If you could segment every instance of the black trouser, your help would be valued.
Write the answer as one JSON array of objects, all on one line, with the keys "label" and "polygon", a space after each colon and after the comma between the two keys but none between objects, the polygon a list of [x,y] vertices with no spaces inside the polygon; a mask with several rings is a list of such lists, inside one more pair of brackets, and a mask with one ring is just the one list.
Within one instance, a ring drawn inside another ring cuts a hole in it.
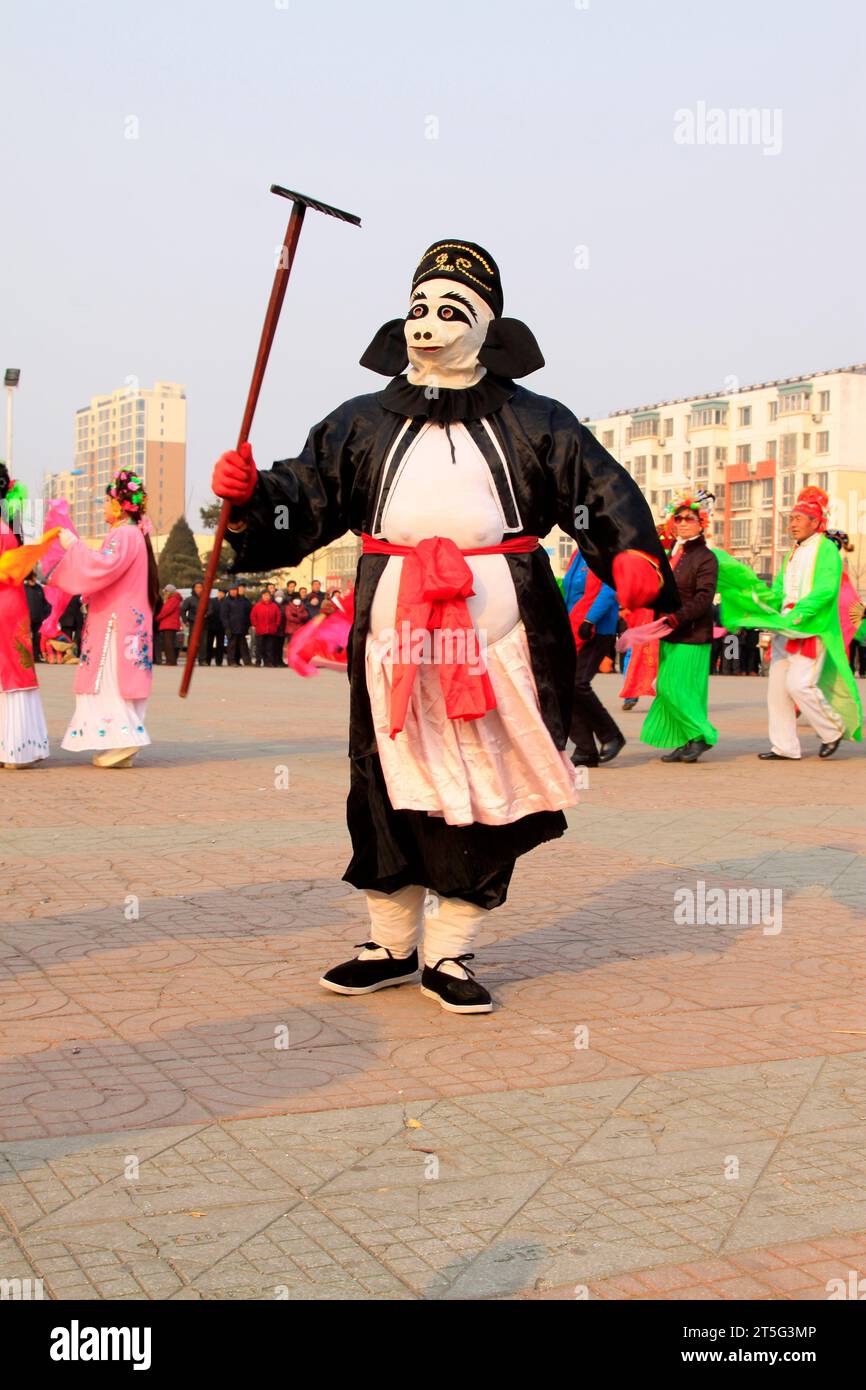
[{"label": "black trouser", "polygon": [[215,664],[220,667],[223,663],[225,633],[221,629],[217,631],[208,627],[204,635],[205,664],[210,664],[211,660],[215,660]]},{"label": "black trouser", "polygon": [[858,663],[859,665],[859,674],[861,678],[866,676],[866,644],[856,641],[852,639],[850,650],[850,664],[852,673],[857,673]]},{"label": "black trouser", "polygon": [[610,650],[610,637],[597,635],[582,644],[576,655],[575,685],[570,735],[575,745],[574,762],[583,761],[588,765],[596,764],[598,757],[598,751],[595,740],[602,744],[621,736],[619,728],[591,687],[591,682],[597,673],[601,662]]},{"label": "black trouser", "polygon": [[229,665],[251,665],[251,659],[246,634],[228,633],[227,661]]},{"label": "black trouser", "polygon": [[266,667],[273,667],[279,664],[281,638],[275,634],[257,634],[256,647],[258,657]]},{"label": "black trouser", "polygon": [[40,634],[39,625],[31,626],[31,635],[33,651],[33,658],[35,662],[42,662],[40,642]]},{"label": "black trouser", "polygon": [[159,636],[160,650],[160,655],[165,654],[166,664],[172,666],[176,666],[178,661],[177,640],[178,635],[175,630],[167,629],[165,630],[160,630]]},{"label": "black trouser", "polygon": [[[202,632],[199,643],[197,658],[197,663],[205,666],[208,662],[205,634]],[[191,624],[188,631],[187,648],[187,654],[190,652],[193,627]]]}]

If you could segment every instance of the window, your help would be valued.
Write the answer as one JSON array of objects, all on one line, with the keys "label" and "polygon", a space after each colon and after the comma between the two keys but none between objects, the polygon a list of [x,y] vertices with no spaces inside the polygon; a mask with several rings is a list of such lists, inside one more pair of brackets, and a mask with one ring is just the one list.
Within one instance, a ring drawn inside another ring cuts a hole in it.
[{"label": "window", "polygon": [[773,535],[773,520],[772,516],[762,516],[759,521],[759,528],[758,539],[761,544],[771,544]]},{"label": "window", "polygon": [[602,441],[605,448],[609,450],[613,448],[614,444],[614,430],[609,430],[604,432]]},{"label": "window", "polygon": [[732,544],[736,546],[745,546],[749,544],[750,528],[750,523],[749,519],[739,519],[733,521],[731,525],[731,534]]},{"label": "window", "polygon": [[662,508],[666,508],[671,503],[673,494],[672,489],[666,489],[661,491],[661,502]]},{"label": "window", "polygon": [[765,506],[772,504],[774,495],[774,480],[771,478],[762,479],[761,486],[761,504]]},{"label": "window", "polygon": [[709,447],[702,447],[695,450],[695,479],[705,481],[709,478]]},{"label": "window", "polygon": [[748,444],[742,444],[737,446],[736,453],[736,460],[738,464],[747,464],[751,462],[751,446]]},{"label": "window", "polygon": [[671,438],[674,432],[674,417],[664,418],[662,433],[664,438]]},{"label": "window", "polygon": [[662,474],[670,474],[673,470],[673,454],[665,454],[662,458]]},{"label": "window", "polygon": [[691,410],[689,418],[689,429],[717,425],[725,425],[727,416],[727,406],[719,407],[704,407]]},{"label": "window", "polygon": [[715,463],[717,467],[724,468],[727,463],[727,447],[723,446],[716,446],[714,452]]},{"label": "window", "polygon": [[651,438],[658,435],[659,431],[659,420],[658,415],[644,419],[633,421],[629,429],[628,436],[630,440],[635,440]]},{"label": "window", "polygon": [[751,485],[747,482],[739,482],[731,484],[731,506],[732,510],[741,510],[749,507],[750,503],[750,491]]},{"label": "window", "polygon": [[777,440],[773,439],[766,442],[765,447],[764,458],[768,460],[776,460],[777,456]]},{"label": "window", "polygon": [[817,486],[826,492],[828,488],[828,472],[820,472],[816,475],[817,481]]},{"label": "window", "polygon": [[819,393],[818,402],[818,407],[819,411],[824,412],[829,411],[830,407],[830,390],[824,390]]},{"label": "window", "polygon": [[740,427],[747,427],[751,425],[752,421],[752,410],[751,406],[738,408],[738,423]]},{"label": "window", "polygon": [[691,451],[685,451],[683,455],[683,467],[684,471],[687,475],[690,474],[691,468]]},{"label": "window", "polygon": [[811,437],[810,433],[804,433],[802,437],[802,445],[805,451],[811,448]]},{"label": "window", "polygon": [[781,461],[782,467],[791,466],[796,465],[797,455],[797,438],[796,434],[787,434],[782,436],[781,441]]},{"label": "window", "polygon": [[819,431],[816,436],[816,453],[821,454],[825,454],[829,452],[829,431]]},{"label": "window", "polygon": [[791,473],[782,476],[782,508],[787,509],[793,506],[794,502],[795,486],[795,475]]},{"label": "window", "polygon": [[725,501],[725,484],[717,484],[715,487],[715,503],[716,511],[720,513],[724,511]]},{"label": "window", "polygon": [[793,391],[780,396],[778,404],[778,414],[802,412],[809,409],[810,393],[806,391]]},{"label": "window", "polygon": [[658,495],[659,495],[657,491],[651,491],[650,496],[650,503],[653,508],[656,508],[658,504]]},{"label": "window", "polygon": [[769,422],[775,422],[778,417],[778,401],[771,401],[768,408],[769,414]]},{"label": "window", "polygon": [[568,567],[574,548],[574,541],[569,537],[561,536],[559,539],[559,568],[564,572]]},{"label": "window", "polygon": [[646,481],[646,456],[638,456],[634,461],[634,479],[641,486],[645,485]]}]

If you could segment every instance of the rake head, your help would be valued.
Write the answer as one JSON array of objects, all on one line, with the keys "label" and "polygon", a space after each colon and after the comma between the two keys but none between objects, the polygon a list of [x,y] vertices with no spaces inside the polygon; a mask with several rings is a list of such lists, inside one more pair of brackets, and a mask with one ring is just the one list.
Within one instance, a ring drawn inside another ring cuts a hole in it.
[{"label": "rake head", "polygon": [[359,217],[305,195],[289,190],[278,185],[271,185],[270,192],[323,213],[357,226],[361,226],[361,221]]}]

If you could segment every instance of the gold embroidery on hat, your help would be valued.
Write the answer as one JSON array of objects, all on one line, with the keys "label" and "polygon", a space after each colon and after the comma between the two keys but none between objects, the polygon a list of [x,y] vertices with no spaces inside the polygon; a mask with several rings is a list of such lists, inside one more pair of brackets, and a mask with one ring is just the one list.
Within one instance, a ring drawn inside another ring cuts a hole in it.
[{"label": "gold embroidery on hat", "polygon": [[[473,264],[462,257],[456,258],[456,263],[449,263],[447,251],[464,251],[475,259],[487,272],[493,280],[495,274],[491,265],[470,247],[452,243],[443,243],[431,248],[425,261],[434,256],[433,267],[444,273],[454,273],[458,271],[488,292],[493,287],[470,273],[469,267]],[[412,282],[413,289],[423,275],[428,275],[429,271],[421,269]]]}]

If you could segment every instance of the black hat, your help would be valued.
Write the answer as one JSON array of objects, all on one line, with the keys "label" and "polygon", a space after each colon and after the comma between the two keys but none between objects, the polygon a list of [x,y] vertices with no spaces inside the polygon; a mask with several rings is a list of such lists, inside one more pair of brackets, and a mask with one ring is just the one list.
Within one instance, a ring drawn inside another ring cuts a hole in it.
[{"label": "black hat", "polygon": [[424,281],[436,278],[449,278],[472,289],[482,297],[498,318],[502,313],[504,302],[500,273],[496,263],[487,251],[476,244],[458,239],[448,239],[435,242],[422,256],[412,281],[412,291]]}]

